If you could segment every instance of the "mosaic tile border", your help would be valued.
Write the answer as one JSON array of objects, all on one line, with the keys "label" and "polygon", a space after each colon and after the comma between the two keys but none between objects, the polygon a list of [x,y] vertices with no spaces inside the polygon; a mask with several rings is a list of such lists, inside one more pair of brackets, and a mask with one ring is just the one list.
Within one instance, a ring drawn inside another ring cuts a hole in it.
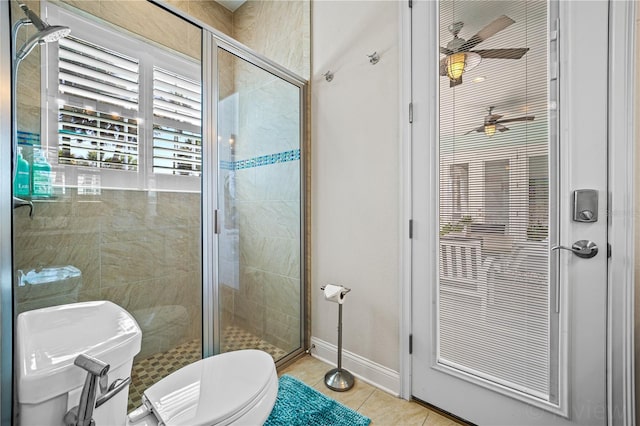
[{"label": "mosaic tile border", "polygon": [[272,154],[236,161],[220,161],[220,167],[225,170],[238,170],[281,163],[300,160],[301,156],[301,151],[298,149]]},{"label": "mosaic tile border", "polygon": [[[220,168],[224,170],[238,170],[275,164],[293,161],[297,161],[301,159],[301,149],[297,149],[247,159],[236,161],[220,161]],[[26,146],[40,146],[40,135],[36,133],[18,131],[18,144]]]}]

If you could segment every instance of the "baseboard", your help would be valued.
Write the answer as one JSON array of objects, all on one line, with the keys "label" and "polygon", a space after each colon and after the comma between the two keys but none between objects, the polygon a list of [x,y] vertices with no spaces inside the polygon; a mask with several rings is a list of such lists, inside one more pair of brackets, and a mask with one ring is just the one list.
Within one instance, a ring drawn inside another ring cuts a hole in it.
[{"label": "baseboard", "polygon": [[[343,349],[342,354],[342,367],[350,372],[356,377],[380,389],[397,397],[400,395],[400,377],[398,372],[393,370],[353,353]],[[310,351],[312,356],[333,366],[337,366],[337,346],[312,336],[310,342],[313,349]]]}]

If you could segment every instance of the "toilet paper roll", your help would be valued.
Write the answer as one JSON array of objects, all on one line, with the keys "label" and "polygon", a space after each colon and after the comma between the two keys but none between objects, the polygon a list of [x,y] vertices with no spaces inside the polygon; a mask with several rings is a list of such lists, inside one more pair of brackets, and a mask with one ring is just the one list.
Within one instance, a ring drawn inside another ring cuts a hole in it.
[{"label": "toilet paper roll", "polygon": [[344,287],[335,285],[327,284],[324,289],[324,295],[326,300],[337,303],[342,304],[344,300],[344,295],[343,293]]}]

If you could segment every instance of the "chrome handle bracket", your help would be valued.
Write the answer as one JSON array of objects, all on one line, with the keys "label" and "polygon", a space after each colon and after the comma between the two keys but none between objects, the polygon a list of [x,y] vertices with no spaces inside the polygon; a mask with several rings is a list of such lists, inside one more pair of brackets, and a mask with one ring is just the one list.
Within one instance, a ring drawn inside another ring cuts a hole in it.
[{"label": "chrome handle bracket", "polygon": [[572,247],[561,246],[563,245],[558,245],[551,247],[552,251],[561,249],[571,251],[575,255],[579,257],[588,259],[593,257],[597,255],[598,251],[598,247],[594,242],[587,240],[580,240],[573,243]]},{"label": "chrome handle bracket", "polygon": [[128,377],[124,379],[118,379],[114,381],[108,389],[108,392],[104,393],[97,399],[95,404],[95,408],[99,407],[108,401],[121,391],[127,387],[131,382],[131,377]]}]

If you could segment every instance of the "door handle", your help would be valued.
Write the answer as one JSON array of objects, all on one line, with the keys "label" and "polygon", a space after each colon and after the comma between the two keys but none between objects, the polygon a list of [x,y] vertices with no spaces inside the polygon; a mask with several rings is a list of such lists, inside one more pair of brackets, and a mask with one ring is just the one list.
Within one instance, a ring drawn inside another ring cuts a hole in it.
[{"label": "door handle", "polygon": [[551,251],[561,249],[570,251],[577,256],[583,258],[591,258],[597,255],[598,251],[598,247],[594,242],[587,240],[580,240],[573,243],[572,247],[561,246],[563,245],[558,245],[551,247]]}]

